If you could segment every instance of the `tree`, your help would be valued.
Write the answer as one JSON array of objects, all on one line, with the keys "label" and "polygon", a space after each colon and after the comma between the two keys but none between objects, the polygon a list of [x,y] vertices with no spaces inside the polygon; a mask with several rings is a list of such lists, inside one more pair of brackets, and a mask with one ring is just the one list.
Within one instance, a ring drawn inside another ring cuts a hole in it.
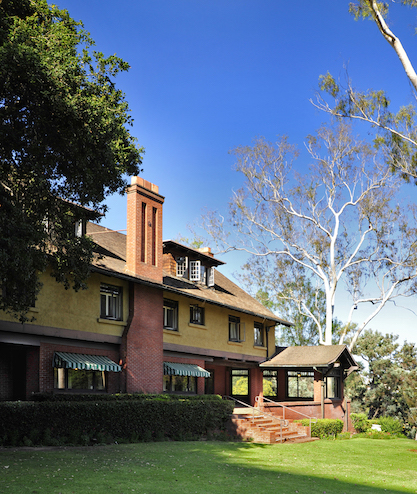
[{"label": "tree", "polygon": [[128,129],[132,122],[124,95],[115,85],[113,80],[117,73],[128,69],[128,64],[116,56],[105,58],[103,54],[92,50],[94,43],[80,22],[75,22],[66,11],[47,4],[46,0],[3,0],[0,4],[0,226],[0,256],[1,290],[0,307],[22,317],[33,302],[40,288],[38,274],[49,264],[56,279],[77,289],[85,286],[92,254],[92,241],[74,234],[75,223],[92,216],[97,217],[107,209],[103,202],[110,193],[123,192],[127,184],[123,175],[138,175],[143,150],[137,146]]},{"label": "tree", "polygon": [[[339,118],[347,118],[367,122],[378,131],[374,142],[385,149],[387,162],[393,169],[402,173],[403,177],[407,179],[412,178],[417,179],[417,135],[416,112],[413,105],[404,106],[396,113],[390,112],[390,103],[388,95],[382,90],[377,91],[371,90],[364,92],[356,90],[349,78],[345,87],[328,72],[325,76],[321,76],[319,84],[321,92],[313,104],[319,108]],[[375,0],[360,0],[350,4],[350,12],[358,19],[369,19],[373,20],[384,38],[394,50],[399,59],[416,95],[417,87],[417,74],[398,36],[394,34],[388,25],[389,4],[379,2]],[[417,2],[413,0],[402,0],[401,4],[410,7],[417,7]],[[333,102],[329,104],[324,95],[331,96]]]},{"label": "tree", "polygon": [[[317,345],[319,341],[319,334],[317,328],[324,325],[325,305],[325,292],[319,287],[315,287],[310,279],[301,276],[295,277],[292,269],[298,267],[287,262],[285,267],[281,263],[282,259],[273,257],[262,258],[254,258],[242,266],[242,273],[237,276],[242,286],[260,302],[269,309],[276,312],[285,319],[292,322],[292,326],[288,327],[281,331],[279,327],[276,331],[276,345],[281,346]],[[339,320],[333,319],[333,343],[337,344],[344,329],[342,324]],[[350,336],[351,329],[347,332]]]},{"label": "tree", "polygon": [[356,381],[350,382],[351,376],[347,382],[348,394],[353,401],[360,402],[367,412],[370,419],[382,416],[392,416],[407,421],[410,409],[415,405],[417,397],[417,369],[417,349],[414,344],[405,342],[401,348],[397,341],[399,336],[391,334],[384,335],[377,331],[366,330],[357,341],[354,351],[359,356],[367,363],[367,369],[362,372],[361,383],[357,383],[359,376],[355,376]]},{"label": "tree", "polygon": [[[401,296],[409,296],[415,293],[417,273],[417,227],[416,208],[413,204],[401,206],[397,199],[399,181],[385,166],[378,150],[354,139],[346,126],[341,123],[334,129],[323,126],[315,136],[309,137],[308,150],[314,162],[303,175],[291,173],[292,164],[297,153],[284,137],[275,146],[259,138],[252,147],[239,147],[234,152],[237,158],[236,168],[245,176],[244,186],[233,196],[230,208],[230,225],[213,213],[207,214],[207,229],[215,241],[220,239],[223,250],[243,250],[255,256],[248,264],[262,263],[268,279],[290,276],[294,282],[301,280],[311,280],[311,286],[325,293],[325,313],[322,319],[313,317],[321,343],[332,344],[334,311],[338,285],[345,280],[352,307],[367,303],[372,308],[363,322],[359,324],[350,344],[352,349],[361,331],[389,301]],[[343,332],[338,343],[344,343],[347,332]],[[348,319],[346,327],[351,327]]]}]

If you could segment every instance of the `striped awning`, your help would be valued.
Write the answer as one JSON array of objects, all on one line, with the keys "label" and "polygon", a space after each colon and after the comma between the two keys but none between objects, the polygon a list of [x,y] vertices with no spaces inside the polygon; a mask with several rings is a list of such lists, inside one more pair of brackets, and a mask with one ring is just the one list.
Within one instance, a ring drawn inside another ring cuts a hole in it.
[{"label": "striped awning", "polygon": [[201,377],[210,377],[210,373],[201,367],[197,365],[193,364],[186,364],[178,363],[164,362],[164,375],[190,376]]},{"label": "striped awning", "polygon": [[53,358],[53,367],[60,368],[104,371],[121,372],[121,366],[117,364],[109,358],[105,356],[62,352],[55,352]]}]

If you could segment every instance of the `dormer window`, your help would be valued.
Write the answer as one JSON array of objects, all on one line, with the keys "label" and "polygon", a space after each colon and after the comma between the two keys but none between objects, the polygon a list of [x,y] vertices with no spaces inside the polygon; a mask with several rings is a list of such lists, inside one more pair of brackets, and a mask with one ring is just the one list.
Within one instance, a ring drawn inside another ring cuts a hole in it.
[{"label": "dormer window", "polygon": [[176,268],[177,273],[177,276],[181,277],[185,277],[188,267],[188,257],[178,257],[176,260],[177,265],[176,263],[177,269]]},{"label": "dormer window", "polygon": [[190,261],[190,281],[201,281],[201,261]]}]

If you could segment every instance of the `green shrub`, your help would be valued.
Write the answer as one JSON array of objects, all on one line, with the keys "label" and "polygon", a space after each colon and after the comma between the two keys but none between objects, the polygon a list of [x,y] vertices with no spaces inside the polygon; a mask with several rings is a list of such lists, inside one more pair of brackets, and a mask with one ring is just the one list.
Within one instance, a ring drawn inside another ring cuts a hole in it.
[{"label": "green shrub", "polygon": [[206,399],[201,396],[190,399],[186,397],[165,398],[165,394],[146,399],[143,395],[138,399],[127,398],[74,401],[57,400],[34,402],[0,402],[0,445],[17,446],[29,441],[36,445],[83,444],[95,444],[109,438],[117,442],[136,440],[142,441],[170,439],[199,438],[211,431],[223,431],[233,409],[233,403],[217,398]]},{"label": "green shrub", "polygon": [[402,434],[403,432],[403,422],[398,419],[393,417],[387,416],[385,417],[379,417],[377,421],[378,424],[381,425],[381,430],[388,433],[393,434]]},{"label": "green shrub", "polygon": [[359,414],[352,413],[350,416],[354,427],[356,432],[359,433],[366,432],[371,429],[372,424],[371,422],[364,413],[357,413]]},{"label": "green shrub", "polygon": [[[343,421],[339,419],[317,419],[316,421],[311,423],[311,437],[317,437],[322,438],[334,436],[335,437],[342,432],[343,428]],[[299,422],[304,426],[310,426],[310,419],[303,419]]]}]

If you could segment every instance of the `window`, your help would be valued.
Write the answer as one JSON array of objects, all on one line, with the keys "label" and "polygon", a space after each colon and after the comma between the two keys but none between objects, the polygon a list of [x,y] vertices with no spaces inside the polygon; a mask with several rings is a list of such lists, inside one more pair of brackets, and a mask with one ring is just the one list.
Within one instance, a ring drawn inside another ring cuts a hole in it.
[{"label": "window", "polygon": [[188,257],[179,257],[176,259],[177,265],[177,276],[182,277],[186,277],[188,268]]},{"label": "window", "polygon": [[178,302],[176,301],[164,299],[163,313],[164,317],[164,329],[173,330],[178,331]]},{"label": "window", "polygon": [[101,284],[100,291],[101,306],[100,313],[101,318],[117,320],[123,320],[122,307],[122,288],[116,286]]},{"label": "window", "polygon": [[313,399],[314,397],[314,371],[287,371],[287,394],[288,398]]},{"label": "window", "polygon": [[264,346],[264,329],[262,324],[255,321],[254,326],[254,345],[257,346]]},{"label": "window", "polygon": [[147,207],[146,203],[142,202],[141,223],[141,250],[140,254],[141,258],[141,262],[145,262],[146,260],[146,213],[147,215],[146,207]]},{"label": "window", "polygon": [[157,224],[157,209],[153,207],[152,212],[152,240],[151,238],[152,244],[152,265],[156,267],[157,261],[157,253],[156,238],[158,225]]},{"label": "window", "polygon": [[204,307],[200,307],[197,305],[190,305],[190,323],[194,324],[203,325],[205,324],[205,314]]},{"label": "window", "polygon": [[77,390],[85,390],[106,391],[106,372],[102,371],[93,371],[73,369],[58,368],[54,368],[54,388],[58,389]]},{"label": "window", "polygon": [[241,331],[240,318],[238,317],[233,316],[229,316],[229,341],[239,342],[243,341],[241,338]]},{"label": "window", "polygon": [[335,399],[341,397],[341,383],[340,372],[339,368],[331,370],[325,378],[325,398]]},{"label": "window", "polygon": [[231,369],[231,386],[232,396],[249,396],[249,369]]},{"label": "window", "polygon": [[278,370],[263,370],[263,393],[265,397],[278,397]]},{"label": "window", "polygon": [[211,287],[214,286],[214,269],[215,268],[211,267],[207,269],[207,286]]},{"label": "window", "polygon": [[201,279],[201,261],[190,261],[190,281],[200,281]]},{"label": "window", "polygon": [[174,393],[178,393],[197,394],[197,381],[195,376],[184,376],[168,375],[164,375],[163,388],[163,392]]},{"label": "window", "polygon": [[86,232],[86,223],[82,220],[76,220],[74,225],[75,235],[77,237],[82,237]]}]

